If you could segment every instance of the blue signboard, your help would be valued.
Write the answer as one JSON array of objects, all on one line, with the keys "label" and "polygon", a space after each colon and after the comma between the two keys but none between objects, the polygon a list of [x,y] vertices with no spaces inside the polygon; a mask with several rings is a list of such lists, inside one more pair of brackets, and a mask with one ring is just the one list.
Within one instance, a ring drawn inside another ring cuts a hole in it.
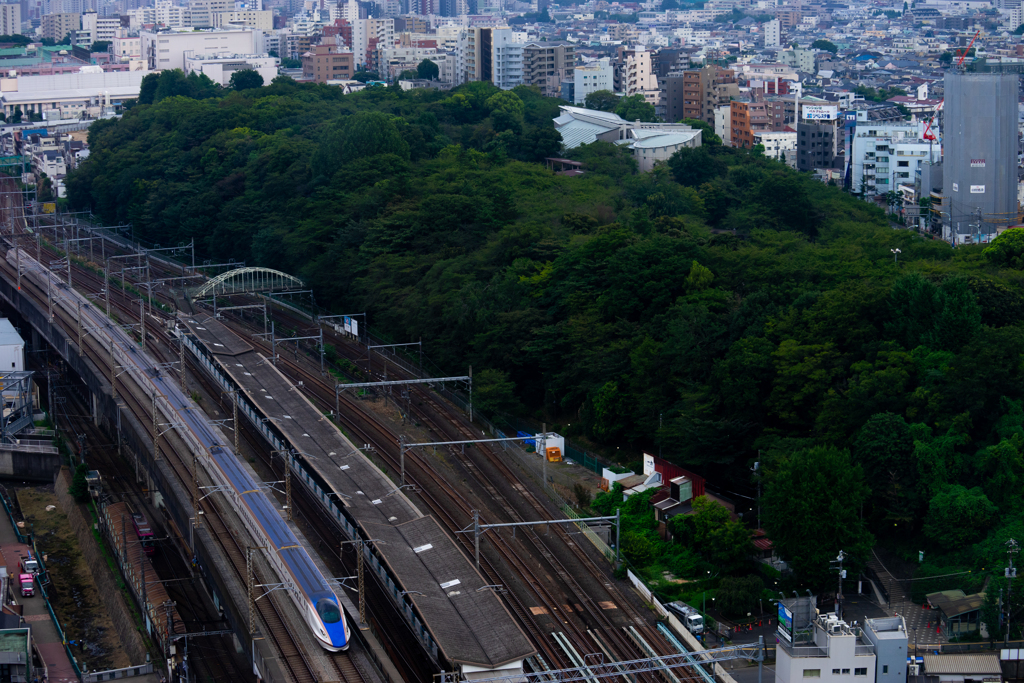
[{"label": "blue signboard", "polygon": [[786,639],[787,641],[792,642],[793,632],[793,614],[780,602],[778,605],[778,635]]}]

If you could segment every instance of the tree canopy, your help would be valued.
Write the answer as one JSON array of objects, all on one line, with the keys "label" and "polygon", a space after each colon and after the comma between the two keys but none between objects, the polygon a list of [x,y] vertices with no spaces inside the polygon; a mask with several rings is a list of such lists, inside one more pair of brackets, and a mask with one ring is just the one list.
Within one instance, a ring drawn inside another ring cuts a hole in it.
[{"label": "tree canopy", "polygon": [[609,90],[599,90],[587,94],[585,98],[585,104],[586,108],[604,111],[614,111],[618,104],[620,98],[616,94]]},{"label": "tree canopy", "polygon": [[811,45],[812,48],[827,51],[837,55],[838,51],[838,46],[826,39],[819,39],[814,41]]},{"label": "tree canopy", "polygon": [[244,90],[263,87],[264,83],[263,77],[256,71],[252,69],[244,69],[232,73],[229,83],[229,87],[235,90]]},{"label": "tree canopy", "polygon": [[764,498],[765,512],[765,527],[778,550],[810,585],[820,589],[832,582],[834,576],[829,563],[838,556],[840,550],[854,559],[866,560],[873,539],[859,515],[860,507],[866,500],[868,491],[862,468],[851,460],[849,452],[830,447],[816,447],[781,456],[770,467]]},{"label": "tree canopy", "polygon": [[423,59],[417,67],[417,76],[421,79],[436,80],[439,76],[439,67],[435,62],[428,59]]},{"label": "tree canopy", "polygon": [[[820,585],[838,549],[862,560],[872,537],[891,543],[923,543],[979,570],[1005,555],[1004,541],[1024,532],[1024,293],[1016,229],[989,244],[957,247],[891,226],[881,210],[760,154],[712,143],[682,151],[643,175],[628,149],[603,141],[564,150],[553,124],[560,102],[524,85],[508,92],[478,81],[447,91],[377,87],[353,94],[280,76],[263,87],[237,91],[176,70],[145,77],[138,103],[118,119],[96,121],[89,130],[90,156],[65,178],[70,203],[113,224],[131,222],[138,237],[158,244],[194,241],[204,257],[276,268],[306,279],[320,304],[336,313],[366,310],[375,330],[394,338],[423,339],[425,355],[445,372],[462,375],[472,364],[481,409],[504,430],[506,413],[538,421],[606,455],[654,452],[747,496],[752,461],[764,463],[764,522],[777,549],[811,585]],[[698,546],[682,547],[669,563],[680,576],[735,559]],[[586,174],[570,177],[549,172],[542,160],[564,154],[585,162]],[[660,547],[653,529],[637,526],[629,540],[630,553],[642,558]],[[740,529],[725,524],[727,546],[742,547]],[[963,530],[938,541],[950,526]]]},{"label": "tree canopy", "polygon": [[653,122],[658,120],[655,114],[655,109],[653,105],[646,101],[645,96],[641,93],[620,98],[613,111],[626,121],[632,121]]}]

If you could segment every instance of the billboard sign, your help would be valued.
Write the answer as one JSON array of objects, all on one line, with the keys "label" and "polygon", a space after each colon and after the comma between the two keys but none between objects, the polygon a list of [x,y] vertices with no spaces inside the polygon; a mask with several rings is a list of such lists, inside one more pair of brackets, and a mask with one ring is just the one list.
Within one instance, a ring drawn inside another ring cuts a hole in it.
[{"label": "billboard sign", "polygon": [[986,159],[970,159],[970,168],[986,168]]},{"label": "billboard sign", "polygon": [[777,634],[792,644],[793,636],[793,613],[780,602],[778,605],[778,625]]},{"label": "billboard sign", "polygon": [[643,475],[648,476],[655,472],[655,465],[654,456],[646,453],[643,453]]},{"label": "billboard sign", "polygon": [[838,108],[835,106],[809,105],[803,105],[803,118],[806,120],[818,120],[827,121],[836,120],[838,113]]},{"label": "billboard sign", "polygon": [[975,194],[981,194],[985,193],[985,185],[970,185],[970,193]]},{"label": "billboard sign", "polygon": [[953,191],[956,192],[959,190],[958,183],[953,183]]},{"label": "billboard sign", "polygon": [[339,334],[343,333],[352,335],[354,337],[358,338],[359,335],[358,330],[358,321],[350,317],[344,316],[342,325],[332,324],[333,329]]}]

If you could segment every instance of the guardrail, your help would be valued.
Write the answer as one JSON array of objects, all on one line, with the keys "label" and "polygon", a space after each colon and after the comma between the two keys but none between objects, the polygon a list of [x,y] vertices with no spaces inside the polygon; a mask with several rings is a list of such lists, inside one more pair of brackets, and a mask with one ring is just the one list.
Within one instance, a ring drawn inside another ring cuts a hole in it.
[{"label": "guardrail", "polygon": [[127,678],[149,674],[154,672],[154,666],[152,661],[143,665],[97,672],[89,672],[81,675],[82,683],[90,683]]}]

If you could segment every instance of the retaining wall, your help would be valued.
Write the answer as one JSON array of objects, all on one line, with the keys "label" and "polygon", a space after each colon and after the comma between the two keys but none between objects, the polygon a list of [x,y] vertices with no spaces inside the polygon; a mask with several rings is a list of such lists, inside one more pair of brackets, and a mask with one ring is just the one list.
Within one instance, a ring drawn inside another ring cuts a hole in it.
[{"label": "retaining wall", "polygon": [[142,663],[146,661],[146,647],[126,601],[115,580],[97,541],[92,532],[92,526],[68,490],[72,481],[72,476],[68,467],[62,467],[55,480],[55,489],[61,509],[67,516],[100,594],[104,600],[121,643],[130,661]]}]

